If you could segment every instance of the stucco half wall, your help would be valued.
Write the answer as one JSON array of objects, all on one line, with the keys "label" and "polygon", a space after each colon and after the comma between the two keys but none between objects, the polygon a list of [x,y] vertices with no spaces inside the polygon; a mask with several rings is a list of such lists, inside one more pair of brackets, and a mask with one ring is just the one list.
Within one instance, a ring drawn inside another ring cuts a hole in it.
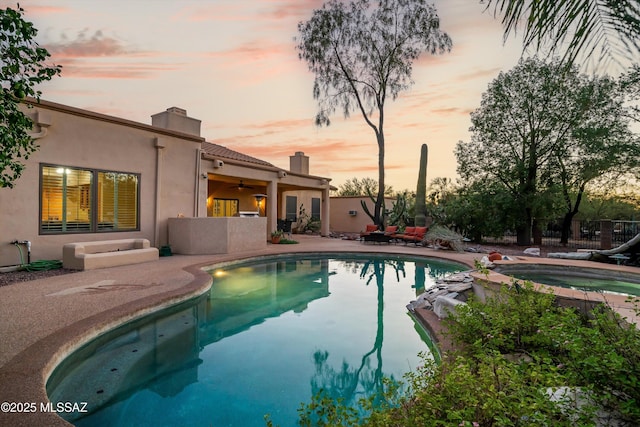
[{"label": "stucco half wall", "polygon": [[[331,200],[330,223],[332,232],[337,233],[358,233],[364,231],[367,224],[372,224],[373,222],[363,209],[361,203],[362,200],[366,203],[370,211],[373,211],[374,205],[370,198],[365,196],[333,196]],[[395,199],[386,197],[384,203],[387,210],[392,209],[394,200]]]},{"label": "stucco half wall", "polygon": [[168,227],[169,243],[173,253],[188,255],[219,254],[234,253],[265,248],[267,244],[267,218],[263,217],[255,218],[227,217],[198,217],[194,218],[169,218]]}]

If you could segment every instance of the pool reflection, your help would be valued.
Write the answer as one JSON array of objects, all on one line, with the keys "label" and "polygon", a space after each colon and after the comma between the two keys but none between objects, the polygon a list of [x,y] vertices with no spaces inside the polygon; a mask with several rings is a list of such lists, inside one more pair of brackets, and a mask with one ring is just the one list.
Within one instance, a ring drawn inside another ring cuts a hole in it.
[{"label": "pool reflection", "polygon": [[213,272],[214,281],[201,332],[205,345],[236,334],[262,322],[268,318],[276,317],[287,311],[303,312],[311,301],[329,296],[329,280],[328,259],[319,260],[282,261],[266,263],[261,265],[234,269],[229,274],[219,275],[217,270]]},{"label": "pool reflection", "polygon": [[[214,271],[214,283],[208,296],[189,307],[159,318],[155,316],[143,323],[135,322],[87,345],[57,369],[48,382],[47,389],[51,401],[84,401],[93,413],[105,406],[126,398],[143,387],[163,397],[176,396],[187,386],[198,381],[198,367],[202,362],[198,355],[207,345],[244,331],[268,318],[276,317],[288,311],[301,312],[315,299],[327,297],[329,281],[328,260],[287,261],[266,263],[262,265],[237,269],[228,274],[218,274]],[[80,419],[83,413],[60,414],[69,421]],[[287,272],[287,278],[278,273]]]},{"label": "pool reflection", "polygon": [[[315,366],[315,372],[310,382],[311,386],[311,394],[315,396],[321,391],[325,392],[331,398],[339,400],[348,405],[355,404],[359,399],[374,396],[382,396],[384,391],[383,382],[384,377],[382,351],[384,336],[384,275],[386,267],[390,266],[394,271],[398,282],[400,282],[400,275],[406,277],[404,262],[398,261],[371,260],[363,263],[359,276],[366,281],[368,287],[374,280],[377,289],[376,308],[377,317],[375,338],[371,349],[363,354],[357,367],[351,367],[347,361],[343,360],[339,371],[327,363],[329,356],[329,352],[325,350],[316,350],[313,355]],[[370,357],[375,355],[375,367],[373,366]],[[389,380],[395,379],[390,375]]]},{"label": "pool reflection", "polygon": [[277,260],[243,264],[212,271],[214,281],[210,292],[197,300],[129,324],[91,342],[62,363],[48,381],[47,388],[51,401],[87,401],[91,414],[60,414],[80,426],[121,425],[177,425],[189,420],[190,425],[264,425],[263,415],[270,412],[278,425],[295,425],[298,406],[322,388],[348,402],[382,393],[383,378],[398,378],[417,361],[417,353],[428,349],[403,305],[434,282],[434,278],[456,270],[456,266],[423,261],[417,262],[373,257],[369,259],[344,259],[308,258]]}]

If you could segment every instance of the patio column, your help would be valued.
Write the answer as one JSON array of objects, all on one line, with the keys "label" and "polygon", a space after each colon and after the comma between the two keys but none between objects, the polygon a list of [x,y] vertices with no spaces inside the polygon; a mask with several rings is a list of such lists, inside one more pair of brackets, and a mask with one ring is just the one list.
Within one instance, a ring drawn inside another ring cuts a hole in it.
[{"label": "patio column", "polygon": [[163,190],[162,183],[164,172],[163,152],[166,145],[165,141],[162,139],[157,137],[153,139],[156,150],[156,162],[155,191],[155,201],[154,212],[155,222],[154,227],[153,246],[158,247],[167,244],[168,235],[165,239],[161,239],[161,229],[160,225],[162,217],[161,203]]},{"label": "patio column", "polygon": [[327,187],[323,189],[322,199],[321,218],[322,218],[321,225],[321,236],[328,237],[330,233],[330,189],[328,185]]},{"label": "patio column", "polygon": [[613,248],[613,224],[611,220],[601,220],[600,225],[600,250],[607,250]]},{"label": "patio column", "polygon": [[278,200],[277,181],[269,181],[267,188],[267,208],[266,212],[267,220],[267,239],[269,239],[271,232],[277,230],[277,224],[278,214],[277,212]]}]

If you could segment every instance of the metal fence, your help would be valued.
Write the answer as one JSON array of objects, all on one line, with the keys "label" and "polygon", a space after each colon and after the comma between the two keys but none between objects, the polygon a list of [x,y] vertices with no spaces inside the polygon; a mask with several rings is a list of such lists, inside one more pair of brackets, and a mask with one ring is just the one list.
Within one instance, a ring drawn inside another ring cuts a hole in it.
[{"label": "metal fence", "polygon": [[[640,232],[640,221],[610,220],[584,221],[580,220],[574,220],[571,229],[568,242],[566,246],[560,243],[560,238],[561,234],[559,221],[553,221],[545,222],[547,225],[543,231],[540,242],[532,240],[531,245],[535,245],[564,247],[572,249],[609,249],[620,245],[630,240]],[[503,244],[515,244],[517,240],[515,233],[506,233],[500,238],[485,238],[486,243]]]},{"label": "metal fence", "polygon": [[612,221],[613,227],[613,239],[614,247],[616,243],[621,244],[627,242],[640,232],[640,221]]}]

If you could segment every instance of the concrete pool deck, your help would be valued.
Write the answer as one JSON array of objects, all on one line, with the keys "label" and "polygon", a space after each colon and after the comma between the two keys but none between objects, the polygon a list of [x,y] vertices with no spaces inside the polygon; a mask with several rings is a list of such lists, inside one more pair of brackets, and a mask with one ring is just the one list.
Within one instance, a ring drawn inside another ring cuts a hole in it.
[{"label": "concrete pool deck", "polygon": [[[93,337],[120,324],[161,308],[203,294],[211,285],[211,276],[200,269],[205,266],[246,258],[290,253],[343,252],[404,254],[439,258],[459,262],[473,268],[474,261],[486,254],[452,252],[405,245],[372,245],[354,241],[297,235],[298,245],[268,245],[266,249],[242,254],[187,256],[175,255],[146,263],[73,273],[0,287],[0,402],[13,402],[16,410],[20,409],[20,413],[0,411],[0,426],[70,425],[54,413],[44,411],[47,401],[45,381],[57,364],[73,351]],[[516,257],[517,261],[533,263],[552,262],[561,265],[586,265],[599,268],[626,269],[640,275],[640,269],[580,261],[552,260],[545,258]],[[631,305],[607,298],[608,302],[633,322]],[[490,280],[505,280],[491,273]],[[578,291],[575,298],[585,298],[584,293]]]}]

